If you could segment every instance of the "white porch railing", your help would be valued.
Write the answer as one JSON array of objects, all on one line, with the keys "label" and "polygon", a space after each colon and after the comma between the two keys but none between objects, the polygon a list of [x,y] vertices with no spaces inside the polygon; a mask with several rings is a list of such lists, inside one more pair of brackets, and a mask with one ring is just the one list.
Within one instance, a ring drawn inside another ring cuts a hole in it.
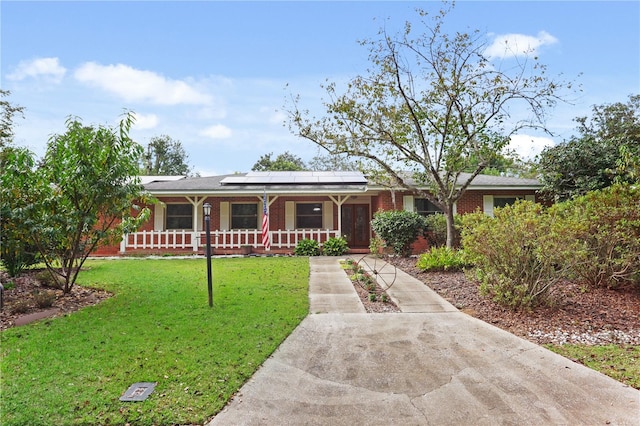
[{"label": "white porch railing", "polygon": [[[190,249],[196,253],[205,244],[206,238],[204,231],[184,231],[171,230],[167,231],[143,231],[125,235],[120,245],[120,249],[122,253],[133,250],[166,249]],[[263,247],[261,230],[247,230],[229,230],[225,231],[219,230],[211,231],[211,247],[215,249],[234,249],[249,246],[256,248]],[[322,244],[330,238],[340,236],[340,230],[299,229],[297,230],[280,230],[270,231],[271,243],[271,248],[294,248],[301,239],[313,239]]]}]

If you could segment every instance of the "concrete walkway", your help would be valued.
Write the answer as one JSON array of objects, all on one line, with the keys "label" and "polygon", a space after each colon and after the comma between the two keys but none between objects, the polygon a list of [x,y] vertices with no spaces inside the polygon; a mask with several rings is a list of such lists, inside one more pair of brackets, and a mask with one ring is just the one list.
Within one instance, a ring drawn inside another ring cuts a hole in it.
[{"label": "concrete walkway", "polygon": [[[640,392],[534,344],[460,312],[419,281],[398,269],[394,285],[388,291],[403,313],[366,314],[351,283],[335,258],[311,258],[310,295],[310,313],[277,350],[242,388],[228,406],[211,421],[210,425],[577,425],[640,425]],[[368,258],[364,261],[376,270],[383,266]]]}]

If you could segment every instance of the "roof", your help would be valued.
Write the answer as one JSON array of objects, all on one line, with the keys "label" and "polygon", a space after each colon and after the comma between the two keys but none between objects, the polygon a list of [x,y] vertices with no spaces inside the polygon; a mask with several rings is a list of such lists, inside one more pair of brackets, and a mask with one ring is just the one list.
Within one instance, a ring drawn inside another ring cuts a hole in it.
[{"label": "roof", "polygon": [[291,185],[302,184],[326,185],[327,184],[367,184],[368,182],[365,176],[361,172],[347,171],[285,171],[281,172],[269,171],[264,172],[252,172],[242,175],[235,175],[226,177],[221,181],[222,185],[236,184],[245,185],[262,185],[285,184]]},{"label": "roof", "polygon": [[150,176],[139,176],[142,185],[145,185],[152,182],[161,181],[173,181],[186,178],[184,177],[186,176],[168,176],[164,175],[160,176],[154,176],[148,175]]},{"label": "roof", "polygon": [[[487,175],[480,174],[475,177],[468,188],[477,190],[486,189],[539,189],[541,186],[540,182],[536,179],[527,179],[515,177]],[[457,184],[460,185],[468,180],[471,175],[470,173],[461,173],[457,180]],[[408,174],[405,174],[405,182],[410,185],[415,185],[416,183],[414,179]]]},{"label": "roof", "polygon": [[[251,195],[260,194],[264,191],[288,194],[348,194],[370,192],[376,193],[387,188],[369,181],[361,172],[338,172],[284,171],[286,172],[253,172],[204,177],[191,177],[177,176],[172,179],[157,179],[145,184],[145,189],[155,195],[171,196],[220,194],[229,195]],[[492,189],[524,189],[532,190],[539,189],[541,185],[536,179],[524,179],[512,177],[482,175],[478,175],[467,189],[473,190]],[[464,173],[460,177],[459,181],[463,181],[470,176]],[[406,183],[413,184],[414,180],[408,177]]]}]

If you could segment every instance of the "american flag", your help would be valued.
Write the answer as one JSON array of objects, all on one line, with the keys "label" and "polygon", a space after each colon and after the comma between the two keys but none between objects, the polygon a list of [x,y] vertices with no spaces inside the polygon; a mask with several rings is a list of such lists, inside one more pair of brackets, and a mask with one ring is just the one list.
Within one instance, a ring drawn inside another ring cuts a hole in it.
[{"label": "american flag", "polygon": [[262,231],[262,243],[266,251],[270,251],[269,221],[268,210],[268,203],[266,193],[266,188],[265,190],[263,200],[263,208]]}]

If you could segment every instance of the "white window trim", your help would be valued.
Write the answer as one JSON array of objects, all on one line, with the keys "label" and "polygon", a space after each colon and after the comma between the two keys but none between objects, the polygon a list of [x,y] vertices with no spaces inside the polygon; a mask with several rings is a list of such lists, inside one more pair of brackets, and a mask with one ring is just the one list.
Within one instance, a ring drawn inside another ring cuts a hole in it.
[{"label": "white window trim", "polygon": [[483,212],[490,217],[494,217],[494,198],[524,198],[525,200],[535,202],[535,195],[531,194],[524,195],[511,195],[507,194],[503,195],[483,195]]},{"label": "white window trim", "polygon": [[[403,197],[403,206],[404,210],[412,212],[416,212],[415,205],[415,197],[412,195],[406,195],[404,196]],[[453,214],[456,215],[457,213],[457,203],[454,203],[453,210]]]},{"label": "white window trim", "polygon": [[166,225],[164,220],[166,209],[166,204],[163,202],[158,202],[154,207],[154,230],[161,231],[166,230]]},{"label": "white window trim", "polygon": [[219,230],[226,231],[230,230],[230,203],[225,201],[220,203],[220,223]]}]

